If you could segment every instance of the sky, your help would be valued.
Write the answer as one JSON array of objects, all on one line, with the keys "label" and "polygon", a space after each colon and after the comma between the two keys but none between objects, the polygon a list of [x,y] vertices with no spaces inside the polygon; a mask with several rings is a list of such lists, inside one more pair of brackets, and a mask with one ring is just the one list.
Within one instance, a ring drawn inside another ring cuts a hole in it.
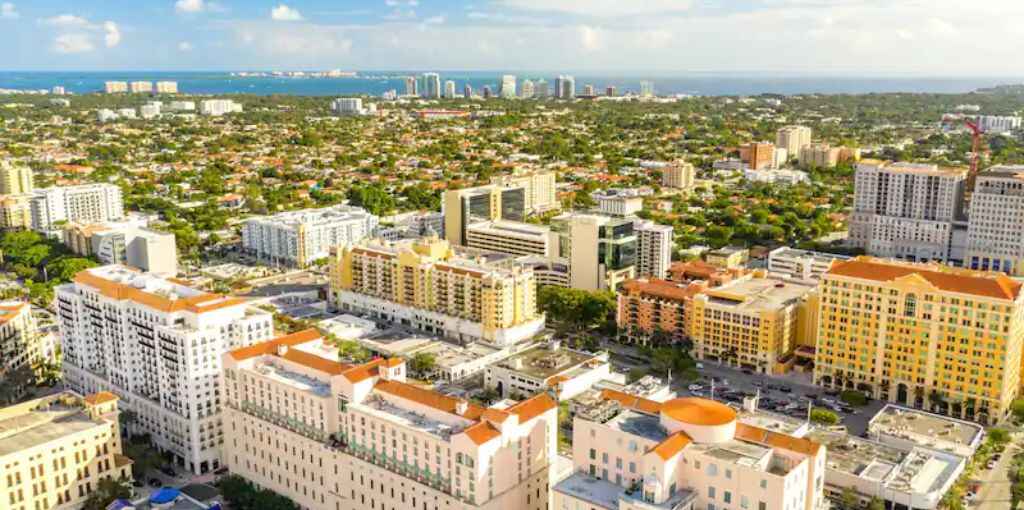
[{"label": "sky", "polygon": [[0,70],[305,70],[316,69],[377,70],[543,70],[619,72],[754,72],[812,74],[972,76],[1024,76],[1024,0],[328,0],[0,0]]}]

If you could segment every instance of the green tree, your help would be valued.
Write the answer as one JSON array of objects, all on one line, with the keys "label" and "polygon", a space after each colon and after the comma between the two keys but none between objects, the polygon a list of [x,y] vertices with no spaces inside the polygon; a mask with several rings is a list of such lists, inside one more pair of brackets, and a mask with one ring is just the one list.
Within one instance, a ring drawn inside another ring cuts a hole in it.
[{"label": "green tree", "polygon": [[430,373],[436,367],[436,358],[435,354],[427,352],[419,352],[413,356],[409,362],[409,367],[412,372],[421,376]]},{"label": "green tree", "polygon": [[371,354],[367,349],[357,342],[353,340],[343,340],[338,343],[338,352],[339,358],[356,363],[365,363],[371,359]]},{"label": "green tree", "polygon": [[132,493],[130,484],[125,480],[119,480],[111,478],[104,478],[98,482],[96,490],[91,493],[83,504],[82,510],[105,510],[110,503],[117,499],[126,499],[130,498]]},{"label": "green tree", "polygon": [[833,425],[838,424],[840,420],[837,414],[827,409],[821,408],[815,408],[811,410],[810,418],[813,423],[824,425]]}]

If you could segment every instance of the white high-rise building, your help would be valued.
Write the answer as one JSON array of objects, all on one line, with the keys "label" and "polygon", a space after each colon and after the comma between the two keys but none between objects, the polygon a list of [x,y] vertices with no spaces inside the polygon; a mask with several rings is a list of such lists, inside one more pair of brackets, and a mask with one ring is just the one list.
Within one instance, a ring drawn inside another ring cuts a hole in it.
[{"label": "white high-rise building", "polygon": [[167,110],[172,111],[193,111],[197,108],[194,101],[173,101],[169,103]]},{"label": "white high-rise building", "polygon": [[640,97],[646,99],[653,98],[655,94],[653,82],[649,81],[640,81]]},{"label": "white high-rise building", "polygon": [[965,262],[965,266],[975,269],[1003,271],[1017,276],[1024,275],[1024,166],[1001,166],[991,167],[978,175],[970,203]]},{"label": "white high-rise building", "polygon": [[524,99],[528,99],[534,97],[535,91],[535,85],[531,80],[527,79],[522,82],[520,92],[520,97]]},{"label": "white high-rise building", "polygon": [[215,116],[221,116],[230,113],[241,113],[243,110],[243,105],[232,100],[220,99],[213,99],[211,100],[204,100],[200,102],[200,112],[202,115]]},{"label": "white high-rise building", "polygon": [[513,403],[508,401],[487,408],[407,382],[407,365],[401,358],[379,359],[361,365],[338,359],[338,350],[315,330],[306,330],[224,355],[224,459],[231,472],[285,496],[303,508],[326,510],[340,509],[435,510],[543,510],[552,508],[549,489],[557,475],[557,401],[545,393]]},{"label": "white high-rise building", "polygon": [[91,253],[104,264],[123,264],[162,276],[175,276],[178,270],[176,240],[173,234],[132,226],[126,226],[101,230],[94,233],[90,239]]},{"label": "white high-rise building", "polygon": [[153,92],[153,83],[148,81],[134,81],[129,84],[131,93],[143,93],[148,94]]},{"label": "white high-rise building", "polygon": [[121,81],[107,81],[104,85],[104,89],[107,94],[119,93],[123,93],[128,91],[128,86],[127,82]]},{"label": "white high-rise building", "polygon": [[372,114],[376,112],[376,104],[370,103],[364,107],[362,98],[337,98],[331,102],[331,109],[334,114],[340,116],[360,116]]},{"label": "white high-rise building", "polygon": [[373,235],[379,223],[378,218],[361,208],[344,205],[330,207],[285,212],[274,215],[250,218],[244,224],[242,230],[242,248],[263,260],[300,267],[305,267],[313,261],[328,257],[331,248],[360,241]]},{"label": "white high-rise building", "polygon": [[174,81],[157,81],[156,84],[156,92],[159,94],[178,94],[178,83]]},{"label": "white high-rise building", "polygon": [[890,163],[875,161],[864,161],[858,165],[855,177],[854,205],[849,224],[849,242],[851,246],[864,249],[868,254],[880,257],[907,259],[913,261],[941,261],[962,260],[963,253],[956,253],[964,248],[954,237],[954,223],[962,207],[963,193],[966,173],[964,169],[941,168],[935,165],[907,163]]},{"label": "white high-rise building", "polygon": [[162,104],[158,102],[152,102],[141,106],[139,109],[140,117],[144,119],[150,119],[158,117],[161,115]]},{"label": "white high-rise building", "polygon": [[438,73],[424,73],[422,77],[424,84],[422,91],[424,98],[438,99],[441,98],[442,90],[440,77]]},{"label": "white high-rise building", "polygon": [[123,196],[120,187],[112,184],[88,184],[84,185],[34,189],[30,204],[32,219],[32,229],[39,232],[48,233],[55,230],[55,222],[98,223],[124,218]]},{"label": "white high-rise building", "polygon": [[228,351],[273,338],[271,314],[249,306],[244,299],[210,294],[122,266],[112,265],[88,269],[75,276],[74,281],[55,288],[55,299],[63,351],[63,370],[67,387],[84,394],[108,391],[120,397],[122,407],[133,412],[136,418],[130,427],[136,432],[147,433],[157,448],[174,456],[176,461],[193,473],[202,473],[219,468],[225,432],[221,423],[221,355]]},{"label": "white high-rise building", "polygon": [[983,115],[977,117],[978,127],[986,133],[999,134],[1006,134],[1021,129],[1022,123],[1021,117],[1017,116],[1007,116]]},{"label": "white high-rise building", "polygon": [[445,98],[451,99],[455,97],[456,93],[456,85],[455,81],[451,80],[445,81],[444,94]]},{"label": "white high-rise building", "polygon": [[418,96],[419,92],[418,81],[415,76],[408,76],[404,78],[405,84],[405,96]]},{"label": "white high-rise building", "polygon": [[503,75],[502,78],[500,88],[500,95],[504,98],[516,98],[516,75]]},{"label": "white high-rise building", "polygon": [[576,95],[575,86],[575,81],[574,77],[567,75],[559,75],[555,83],[555,94],[558,99],[574,99]]},{"label": "white high-rise building", "polygon": [[637,251],[636,272],[637,276],[649,276],[660,279],[668,278],[668,271],[671,264],[672,252],[674,244],[674,231],[671,225],[662,225],[649,221],[638,221],[636,225],[637,241]]}]

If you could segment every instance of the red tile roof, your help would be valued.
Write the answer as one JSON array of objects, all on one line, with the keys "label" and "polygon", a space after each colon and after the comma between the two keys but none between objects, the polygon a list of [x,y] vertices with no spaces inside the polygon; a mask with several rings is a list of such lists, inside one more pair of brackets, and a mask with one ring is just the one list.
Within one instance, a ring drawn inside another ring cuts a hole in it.
[{"label": "red tile roof", "polygon": [[682,451],[688,445],[692,442],[691,437],[681,431],[673,434],[654,447],[650,450],[658,455],[662,460],[667,461]]},{"label": "red tile roof", "polygon": [[525,423],[546,412],[557,407],[557,403],[551,396],[546,393],[542,393],[518,403],[508,408],[508,411],[518,415],[520,424]]},{"label": "red tile roof", "polygon": [[912,275],[916,275],[924,279],[937,288],[944,291],[1013,301],[1019,296],[1022,284],[1001,273],[962,270],[950,268],[940,270],[937,266],[892,262],[866,257],[858,257],[851,260],[835,263],[826,275],[841,276],[884,282],[889,282]]}]

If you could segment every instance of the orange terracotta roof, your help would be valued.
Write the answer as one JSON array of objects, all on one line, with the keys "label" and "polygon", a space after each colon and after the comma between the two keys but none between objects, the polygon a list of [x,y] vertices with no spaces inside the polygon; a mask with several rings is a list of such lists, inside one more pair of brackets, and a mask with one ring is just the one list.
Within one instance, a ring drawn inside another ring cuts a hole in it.
[{"label": "orange terracotta roof", "polygon": [[21,312],[27,310],[29,307],[28,303],[17,303],[15,304],[0,304],[0,325],[5,324],[17,317]]},{"label": "orange terracotta roof", "polygon": [[706,288],[702,285],[687,285],[659,279],[637,279],[628,281],[623,284],[623,290],[628,294],[636,293],[681,302],[692,297]]},{"label": "orange terracotta roof", "polygon": [[508,411],[517,415],[520,423],[525,423],[546,412],[557,407],[557,403],[551,396],[546,393],[541,393],[526,400],[520,402],[508,408]]},{"label": "orange terracotta roof", "polygon": [[602,391],[601,397],[606,400],[616,400],[624,407],[631,409],[638,410],[650,414],[658,414],[662,408],[662,404],[652,400],[646,399],[614,390],[606,389]]},{"label": "orange terracotta roof", "polygon": [[569,377],[564,375],[556,375],[551,377],[547,381],[547,385],[550,387],[555,387],[560,384],[570,379]]},{"label": "orange terracotta roof", "polygon": [[351,382],[356,383],[363,381],[379,374],[379,365],[383,364],[385,360],[381,358],[377,358],[361,365],[357,365],[346,370],[341,374]]},{"label": "orange terracotta roof", "polygon": [[886,282],[890,282],[911,275],[920,276],[937,288],[944,291],[1008,300],[1014,300],[1019,296],[1022,284],[1001,273],[949,269],[940,271],[937,266],[929,266],[890,262],[868,257],[859,257],[850,260],[835,263],[826,274]]},{"label": "orange terracotta roof", "polygon": [[481,445],[495,438],[500,437],[501,433],[493,426],[487,422],[479,422],[465,429],[464,432],[476,445]]},{"label": "orange terracotta roof", "polygon": [[405,363],[405,360],[401,358],[396,357],[394,358],[390,358],[386,360],[386,365],[390,368],[396,367]]},{"label": "orange terracotta roof", "polygon": [[374,388],[397,397],[431,407],[437,410],[475,421],[480,419],[485,410],[479,406],[469,404],[464,414],[460,414],[455,411],[459,400],[455,398],[409,384],[390,380],[382,380],[377,382]]},{"label": "orange terracotta roof", "polygon": [[491,408],[486,408],[483,412],[481,416],[482,419],[493,423],[502,423],[511,417],[511,414],[505,411],[497,409]]},{"label": "orange terracotta roof", "polygon": [[230,355],[236,360],[240,361],[258,356],[276,353],[279,346],[291,346],[298,345],[318,339],[322,336],[318,330],[312,328],[305,330],[279,337],[275,339],[230,351]]},{"label": "orange terracotta roof", "polygon": [[784,434],[737,422],[735,437],[739,439],[760,444],[813,456],[817,454],[822,446],[818,443],[805,438],[798,438]]},{"label": "orange terracotta roof", "polygon": [[738,414],[730,407],[714,400],[692,397],[685,397],[667,401],[662,404],[661,413],[678,422],[695,425],[712,426],[724,425],[736,420]]},{"label": "orange terracotta roof", "polygon": [[340,375],[352,366],[346,364],[320,357],[314,354],[294,349],[288,349],[281,358],[331,375]]},{"label": "orange terracotta roof", "polygon": [[110,392],[105,391],[101,391],[84,397],[85,402],[90,405],[96,405],[118,400],[119,398],[118,396]]},{"label": "orange terracotta roof", "polygon": [[157,294],[144,291],[128,285],[101,277],[87,270],[77,273],[74,282],[97,289],[103,295],[113,299],[122,300],[130,300],[167,313],[181,311],[187,311],[195,313],[204,313],[246,303],[244,299],[229,297],[217,294],[203,293],[178,299],[171,299]]},{"label": "orange terracotta roof", "polygon": [[684,432],[680,431],[671,435],[650,450],[658,455],[662,460],[667,461],[682,451],[686,446],[692,442],[691,438]]}]

